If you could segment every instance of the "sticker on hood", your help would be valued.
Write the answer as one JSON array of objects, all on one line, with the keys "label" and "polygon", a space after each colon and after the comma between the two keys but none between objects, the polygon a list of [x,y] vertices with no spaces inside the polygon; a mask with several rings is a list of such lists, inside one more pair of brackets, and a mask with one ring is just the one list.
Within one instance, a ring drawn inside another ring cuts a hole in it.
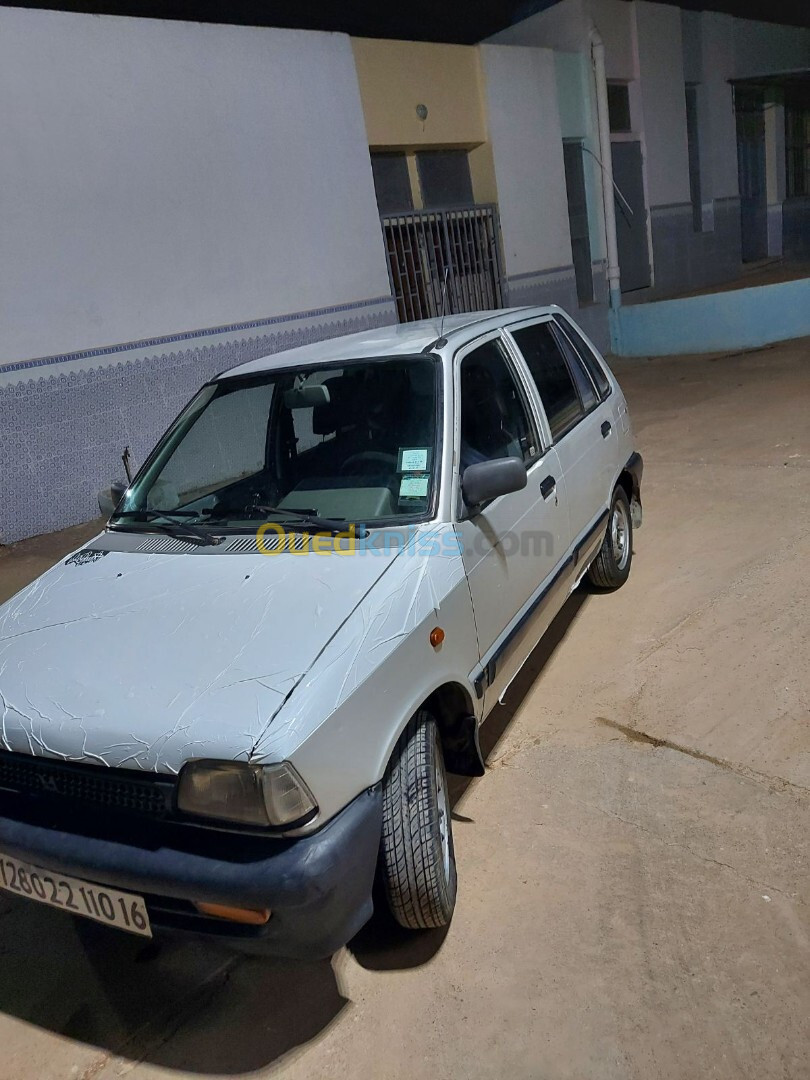
[{"label": "sticker on hood", "polygon": [[103,557],[109,554],[109,550],[91,549],[87,548],[76,552],[65,561],[65,565],[74,565],[79,566],[97,561]]}]

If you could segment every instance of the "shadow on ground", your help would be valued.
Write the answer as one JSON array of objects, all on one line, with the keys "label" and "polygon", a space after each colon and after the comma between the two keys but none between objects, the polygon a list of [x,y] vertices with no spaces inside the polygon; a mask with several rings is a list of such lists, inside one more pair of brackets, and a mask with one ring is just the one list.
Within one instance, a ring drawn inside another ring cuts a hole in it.
[{"label": "shadow on ground", "polygon": [[[325,1034],[347,1006],[332,960],[306,964],[238,956],[213,945],[172,939],[148,944],[82,920],[69,921],[61,914],[10,898],[0,903],[0,1011],[116,1057],[199,1074],[245,1074],[291,1058]],[[429,963],[441,948],[447,930],[413,933],[401,929],[387,913],[383,898],[377,896],[375,916],[347,947],[363,967],[377,971],[412,969]],[[567,602],[513,684],[503,705],[496,706],[481,729],[481,745],[486,759],[496,751],[526,694],[560,645],[588,597],[580,588]],[[453,776],[450,787],[455,820],[470,822],[459,810],[471,780]]]},{"label": "shadow on ground", "polygon": [[[0,912],[0,1011],[117,1058],[200,1074],[245,1074],[291,1058],[304,1046],[323,1036],[347,1004],[330,961],[298,963],[232,954],[215,946],[168,940],[147,945],[81,919],[72,922],[59,913],[25,907],[24,902],[11,901],[13,906]],[[87,1071],[94,1076],[99,1066],[94,1062]]]}]

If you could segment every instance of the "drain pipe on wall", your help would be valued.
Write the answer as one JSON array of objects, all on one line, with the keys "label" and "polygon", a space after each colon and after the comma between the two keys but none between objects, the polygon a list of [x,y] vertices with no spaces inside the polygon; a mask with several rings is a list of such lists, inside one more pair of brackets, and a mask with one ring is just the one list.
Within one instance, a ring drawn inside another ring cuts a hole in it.
[{"label": "drain pipe on wall", "polygon": [[620,274],[618,256],[611,147],[604,44],[596,27],[592,23],[589,35],[596,93],[597,119],[600,153],[600,169],[605,225],[607,261],[607,277],[609,292],[609,313],[612,345],[615,351],[619,351],[618,335],[619,331],[618,315],[621,305]]}]

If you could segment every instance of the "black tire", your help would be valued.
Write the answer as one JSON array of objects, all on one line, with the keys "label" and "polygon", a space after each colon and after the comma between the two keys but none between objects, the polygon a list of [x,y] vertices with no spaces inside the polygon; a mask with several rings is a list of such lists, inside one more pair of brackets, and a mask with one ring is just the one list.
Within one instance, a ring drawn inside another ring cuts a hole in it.
[{"label": "black tire", "polygon": [[629,576],[632,560],[633,529],[630,506],[626,493],[619,485],[614,492],[604,539],[598,554],[589,567],[587,576],[592,584],[600,589],[615,590],[622,586]]},{"label": "black tire", "polygon": [[385,773],[383,784],[383,820],[380,859],[382,879],[391,913],[399,924],[411,930],[445,927],[451,919],[456,900],[457,880],[446,775],[438,727],[433,717],[425,710],[420,710],[409,722],[399,740]]}]

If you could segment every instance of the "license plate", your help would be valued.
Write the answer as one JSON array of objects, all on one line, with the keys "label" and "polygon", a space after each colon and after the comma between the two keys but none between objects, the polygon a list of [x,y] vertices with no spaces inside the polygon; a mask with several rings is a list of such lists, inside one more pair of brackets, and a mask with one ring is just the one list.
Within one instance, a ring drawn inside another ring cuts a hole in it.
[{"label": "license plate", "polygon": [[0,888],[14,895],[20,896],[135,934],[151,938],[152,933],[145,903],[142,897],[95,884],[40,868],[0,853]]}]

